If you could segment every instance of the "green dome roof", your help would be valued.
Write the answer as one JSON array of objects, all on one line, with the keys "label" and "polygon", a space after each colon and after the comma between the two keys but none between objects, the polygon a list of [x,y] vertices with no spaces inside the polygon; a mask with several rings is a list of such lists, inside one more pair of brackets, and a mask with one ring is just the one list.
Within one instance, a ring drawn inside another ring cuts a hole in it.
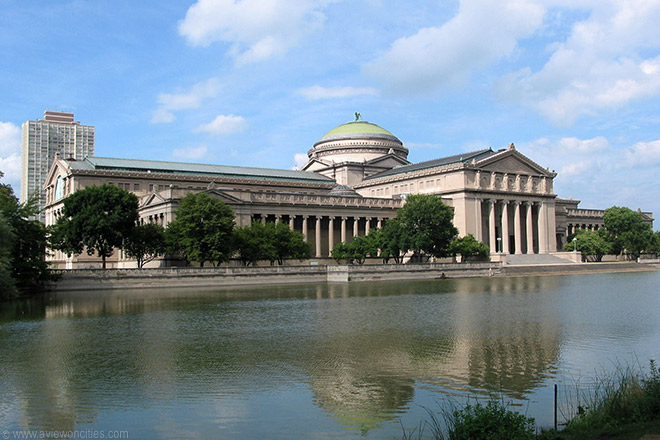
[{"label": "green dome roof", "polygon": [[333,136],[351,134],[358,134],[362,135],[369,134],[376,134],[394,136],[392,133],[377,125],[364,121],[353,121],[341,125],[335,128],[324,135],[320,140]]}]

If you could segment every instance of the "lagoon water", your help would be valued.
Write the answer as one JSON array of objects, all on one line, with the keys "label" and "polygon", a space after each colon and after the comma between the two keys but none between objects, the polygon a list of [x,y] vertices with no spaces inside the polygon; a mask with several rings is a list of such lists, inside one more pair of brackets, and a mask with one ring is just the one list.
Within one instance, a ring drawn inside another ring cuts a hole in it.
[{"label": "lagoon water", "polygon": [[128,431],[130,438],[318,439],[393,438],[402,436],[402,426],[412,430],[434,410],[464,401],[496,396],[548,427],[553,424],[553,385],[559,383],[561,418],[571,412],[571,390],[593,386],[593,377],[624,367],[647,369],[649,359],[660,359],[660,272],[642,272],[531,277],[228,288],[54,293],[44,299],[0,305],[0,431],[32,430],[57,431]]}]

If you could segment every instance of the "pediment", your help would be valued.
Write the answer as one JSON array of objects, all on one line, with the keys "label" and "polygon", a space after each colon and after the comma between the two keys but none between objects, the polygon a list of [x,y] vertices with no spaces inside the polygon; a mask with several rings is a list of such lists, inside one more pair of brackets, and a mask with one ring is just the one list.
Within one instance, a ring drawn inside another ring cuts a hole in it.
[{"label": "pediment", "polygon": [[141,199],[139,209],[143,208],[148,206],[157,205],[165,202],[166,201],[160,194],[156,193],[151,193]]},{"label": "pediment", "polygon": [[477,168],[485,171],[494,172],[514,174],[533,175],[541,175],[553,177],[555,174],[540,166],[530,159],[515,150],[509,150],[496,154],[476,163]]},{"label": "pediment", "polygon": [[388,155],[381,156],[370,160],[365,163],[371,165],[375,165],[381,167],[393,168],[397,166],[408,165],[410,164],[410,162],[394,154],[386,154]]},{"label": "pediment", "polygon": [[317,159],[310,159],[301,169],[304,171],[315,171],[328,168],[331,165],[329,164]]},{"label": "pediment", "polygon": [[214,198],[220,199],[223,203],[228,204],[241,204],[245,202],[243,200],[228,193],[222,190],[218,189],[208,189],[203,192]]},{"label": "pediment", "polygon": [[47,175],[46,179],[44,183],[44,187],[47,187],[55,182],[58,175],[67,176],[68,174],[68,168],[65,162],[60,159],[55,159],[52,164]]}]

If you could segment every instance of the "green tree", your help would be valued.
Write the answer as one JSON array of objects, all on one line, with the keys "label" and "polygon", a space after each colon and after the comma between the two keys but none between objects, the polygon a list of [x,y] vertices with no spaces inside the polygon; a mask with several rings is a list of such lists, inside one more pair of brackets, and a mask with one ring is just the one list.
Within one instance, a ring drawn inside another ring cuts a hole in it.
[{"label": "green tree", "polygon": [[[282,222],[277,223],[270,223],[266,225],[268,236],[271,237],[271,242],[275,252],[276,259],[279,265],[282,265],[285,259],[292,259],[303,260],[311,257],[311,244],[306,242],[303,234],[293,230],[286,224]],[[274,261],[269,259],[270,262]]]},{"label": "green tree", "polygon": [[453,256],[460,254],[463,262],[467,261],[472,258],[483,259],[488,257],[490,248],[483,243],[476,240],[472,234],[469,234],[463,237],[455,239],[450,243],[449,249],[449,253]]},{"label": "green tree", "polygon": [[582,253],[582,257],[584,261],[593,261],[597,262],[602,261],[602,257],[612,251],[612,244],[606,239],[606,230],[602,228],[596,231],[579,229],[572,239],[564,245],[564,250],[569,252],[577,250]]},{"label": "green tree", "polygon": [[0,300],[8,299],[18,295],[16,284],[11,272],[11,255],[16,239],[16,237],[9,223],[0,211]]},{"label": "green tree", "polygon": [[176,214],[176,219],[168,225],[166,232],[168,247],[188,261],[198,262],[202,268],[205,261],[209,261],[216,265],[228,260],[234,252],[233,233],[235,225],[233,210],[217,198],[213,198],[205,192],[196,194],[190,194],[182,199]]},{"label": "green tree", "polygon": [[[21,204],[9,185],[0,184],[0,214],[4,219],[6,233],[0,234],[0,245],[8,254],[4,259],[3,265],[5,273],[9,273],[13,283],[20,292],[27,292],[43,289],[44,283],[52,279],[48,269],[48,265],[45,260],[46,250],[46,229],[40,221],[28,219],[38,213],[37,199],[33,198],[25,203]],[[0,178],[4,175],[0,171]]]},{"label": "green tree", "polygon": [[135,226],[125,240],[123,245],[127,256],[135,258],[139,269],[142,269],[145,264],[153,260],[160,255],[164,254],[166,248],[165,243],[165,230],[161,225],[154,223],[148,223]]},{"label": "green tree", "polygon": [[605,210],[603,217],[607,235],[605,236],[612,244],[612,252],[618,255],[625,253],[628,259],[635,259],[648,247],[653,247],[653,233],[650,225],[644,221],[642,214],[625,207],[620,207],[614,206]]},{"label": "green tree", "polygon": [[458,235],[458,231],[452,223],[453,215],[452,209],[445,205],[437,195],[410,195],[406,201],[405,205],[398,211],[397,215],[403,235],[401,249],[413,252],[413,256],[418,258],[443,257],[449,255],[449,246],[452,240]]},{"label": "green tree", "polygon": [[243,266],[253,265],[258,261],[266,259],[275,261],[276,253],[270,242],[271,241],[267,236],[266,227],[259,222],[255,222],[248,226],[239,227],[234,230],[234,240],[235,248],[238,254],[238,258]]},{"label": "green tree", "polygon": [[351,263],[363,264],[368,256],[376,256],[379,250],[377,236],[370,234],[366,236],[360,236],[354,237],[350,243],[339,243],[333,247],[331,255],[338,263],[342,260],[346,260]]},{"label": "green tree", "polygon": [[394,218],[386,221],[381,231],[380,236],[376,234],[376,239],[381,252],[381,256],[386,264],[392,258],[396,264],[401,264],[406,251],[404,239],[406,234],[404,232],[400,219]]},{"label": "green tree", "polygon": [[85,249],[89,256],[96,252],[98,256],[102,258],[102,267],[106,269],[106,259],[113,254],[115,248],[122,248],[124,242],[131,233],[136,224],[138,217],[138,200],[135,195],[127,191],[111,185],[88,187],[75,192],[63,200],[62,214],[51,230],[51,246],[68,254],[81,254]]}]

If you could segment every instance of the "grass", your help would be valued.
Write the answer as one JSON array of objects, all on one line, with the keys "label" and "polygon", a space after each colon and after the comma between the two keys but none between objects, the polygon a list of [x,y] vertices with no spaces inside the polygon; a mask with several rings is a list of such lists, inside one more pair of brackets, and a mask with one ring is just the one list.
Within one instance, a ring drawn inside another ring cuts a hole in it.
[{"label": "grass", "polygon": [[426,430],[435,440],[512,440],[516,439],[561,440],[638,440],[648,434],[660,435],[660,372],[655,361],[651,360],[648,374],[629,368],[619,368],[615,374],[598,380],[595,388],[589,394],[578,394],[578,411],[563,430],[546,430],[535,433],[534,419],[528,418],[512,410],[502,401],[490,401],[487,405],[469,404],[462,408],[442,409],[439,416],[427,410],[431,419],[420,423],[419,427],[409,432],[404,431],[402,439],[407,440],[426,438]]}]

